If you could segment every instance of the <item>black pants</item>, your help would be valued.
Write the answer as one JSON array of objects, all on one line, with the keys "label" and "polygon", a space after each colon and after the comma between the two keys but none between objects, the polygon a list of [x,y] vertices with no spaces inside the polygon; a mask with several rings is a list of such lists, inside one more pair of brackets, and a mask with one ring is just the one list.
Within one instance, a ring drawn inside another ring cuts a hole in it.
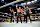
[{"label": "black pants", "polygon": [[[18,18],[20,17],[17,17],[17,24],[18,22]],[[20,16],[21,24],[22,22],[21,18]]]},{"label": "black pants", "polygon": [[12,22],[12,17],[14,16],[11,16],[11,21],[9,22]]},{"label": "black pants", "polygon": [[9,17],[11,17],[10,20],[11,18],[10,22],[12,22],[12,16],[13,18],[12,14],[13,16],[13,12],[10,12],[11,16]]},{"label": "black pants", "polygon": [[24,22],[26,18],[26,24],[27,22],[27,17],[29,17],[31,23],[30,14],[26,14],[28,15],[24,15]]},{"label": "black pants", "polygon": [[27,14],[27,17],[29,17],[31,23],[31,21],[30,14]]},{"label": "black pants", "polygon": [[[12,17],[11,15],[11,23],[12,21],[13,15]],[[14,20],[13,21],[14,23]]]},{"label": "black pants", "polygon": [[24,23],[26,18],[26,24],[27,22],[27,15],[24,15]]}]

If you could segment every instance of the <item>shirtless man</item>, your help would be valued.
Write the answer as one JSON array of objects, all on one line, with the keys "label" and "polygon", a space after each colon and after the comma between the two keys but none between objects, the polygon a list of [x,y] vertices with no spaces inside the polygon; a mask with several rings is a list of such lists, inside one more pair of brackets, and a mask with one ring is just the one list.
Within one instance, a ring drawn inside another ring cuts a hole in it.
[{"label": "shirtless man", "polygon": [[17,14],[17,22],[18,24],[18,19],[20,16],[20,20],[22,24],[21,16],[22,14],[21,7],[17,8],[17,5],[16,4]]}]

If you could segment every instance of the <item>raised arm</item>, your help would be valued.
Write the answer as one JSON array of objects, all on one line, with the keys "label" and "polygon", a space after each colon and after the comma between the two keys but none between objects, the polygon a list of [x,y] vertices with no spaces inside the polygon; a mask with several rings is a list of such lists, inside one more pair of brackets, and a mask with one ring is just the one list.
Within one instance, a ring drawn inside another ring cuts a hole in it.
[{"label": "raised arm", "polygon": [[17,3],[16,5],[16,9],[19,9],[17,7]]},{"label": "raised arm", "polygon": [[11,13],[11,7],[9,7],[10,11]]}]

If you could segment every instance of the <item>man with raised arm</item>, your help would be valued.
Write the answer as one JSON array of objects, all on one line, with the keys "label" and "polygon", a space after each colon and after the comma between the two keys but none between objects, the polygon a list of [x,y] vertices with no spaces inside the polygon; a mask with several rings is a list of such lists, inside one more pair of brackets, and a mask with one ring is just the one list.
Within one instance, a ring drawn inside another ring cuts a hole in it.
[{"label": "man with raised arm", "polygon": [[22,24],[21,16],[22,14],[21,7],[19,7],[18,9],[16,4],[17,14],[17,22],[18,24],[18,19],[19,17]]},{"label": "man with raised arm", "polygon": [[[11,13],[10,12],[11,16],[11,21],[9,22],[12,22],[12,17],[13,19],[15,14],[13,8],[12,10],[10,6],[9,8]],[[13,21],[14,23],[14,20]]]}]

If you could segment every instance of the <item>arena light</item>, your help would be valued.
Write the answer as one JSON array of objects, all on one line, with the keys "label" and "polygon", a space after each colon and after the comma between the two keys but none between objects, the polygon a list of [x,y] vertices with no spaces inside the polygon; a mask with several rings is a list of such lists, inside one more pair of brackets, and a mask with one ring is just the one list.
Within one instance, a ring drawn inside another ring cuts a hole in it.
[{"label": "arena light", "polygon": [[21,3],[21,5],[26,5],[26,3]]},{"label": "arena light", "polygon": [[3,1],[5,0],[1,0]]},{"label": "arena light", "polygon": [[30,4],[32,2],[27,2],[27,4]]},{"label": "arena light", "polygon": [[21,3],[22,7],[24,4],[25,3]]},{"label": "arena light", "polygon": [[26,5],[26,3],[23,4]]},{"label": "arena light", "polygon": [[36,1],[31,1],[33,3]]},{"label": "arena light", "polygon": [[36,1],[38,0],[33,0]]},{"label": "arena light", "polygon": [[21,5],[24,5],[24,3],[21,3]]}]

